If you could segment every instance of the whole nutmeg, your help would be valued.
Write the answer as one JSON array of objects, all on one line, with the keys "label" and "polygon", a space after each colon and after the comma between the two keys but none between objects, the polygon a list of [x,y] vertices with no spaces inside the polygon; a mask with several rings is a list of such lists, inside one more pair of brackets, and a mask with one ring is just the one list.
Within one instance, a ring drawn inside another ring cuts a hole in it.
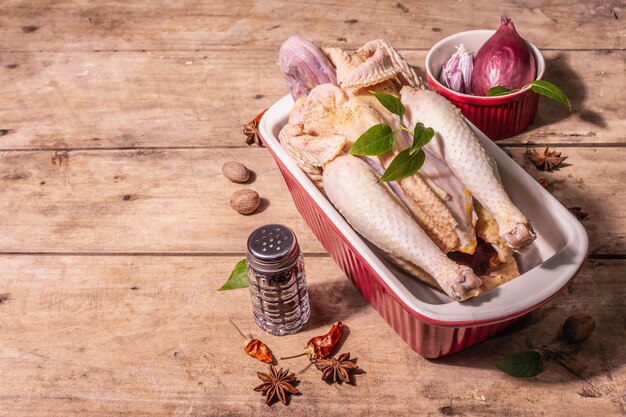
[{"label": "whole nutmeg", "polygon": [[240,183],[246,182],[250,177],[250,171],[242,164],[238,162],[234,161],[230,161],[225,163],[222,167],[222,172],[224,176],[233,182]]},{"label": "whole nutmeg", "polygon": [[257,192],[253,190],[249,189],[242,189],[233,193],[230,200],[230,204],[233,209],[241,214],[251,214],[257,209],[260,204],[260,198]]},{"label": "whole nutmeg", "polygon": [[592,334],[596,326],[594,319],[589,314],[582,312],[577,312],[568,317],[564,323],[562,329],[564,338],[567,342],[576,343],[583,341]]}]

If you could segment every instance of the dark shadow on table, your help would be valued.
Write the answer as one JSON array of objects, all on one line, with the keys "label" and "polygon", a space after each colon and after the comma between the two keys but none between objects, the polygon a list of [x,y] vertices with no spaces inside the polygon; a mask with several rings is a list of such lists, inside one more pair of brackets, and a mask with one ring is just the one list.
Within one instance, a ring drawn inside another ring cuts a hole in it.
[{"label": "dark shadow on table", "polygon": [[[570,288],[550,303],[536,311],[521,318],[510,327],[487,341],[455,354],[443,358],[429,360],[435,364],[472,368],[496,370],[494,362],[514,353],[535,349],[547,348],[564,353],[545,361],[545,369],[539,377],[525,379],[524,383],[539,384],[564,383],[564,376],[569,380],[583,383],[598,375],[604,375],[611,379],[611,372],[624,366],[626,358],[623,354],[623,342],[626,338],[624,323],[619,323],[619,317],[626,317],[621,291],[611,291],[610,285],[604,285],[603,290],[604,294],[596,294],[592,297],[586,296],[590,291],[599,289],[598,282],[600,274],[594,274],[595,268],[615,268],[601,260],[587,261],[585,276],[577,278]],[[562,338],[561,331],[562,324],[569,315],[580,309],[582,304],[584,310],[589,312],[597,323],[596,329],[587,340],[577,344],[566,343]],[[603,299],[603,305],[613,305],[611,309],[596,308],[588,302],[592,299]],[[605,270],[604,277],[608,276]]]},{"label": "dark shadow on table", "polygon": [[[368,303],[352,283],[351,281],[344,276],[337,276],[330,282],[326,281],[320,283],[308,280],[309,296],[311,311],[311,317],[308,323],[304,326],[304,330],[316,329],[320,329],[319,335],[326,333],[334,322],[341,321],[345,323],[349,323],[352,316],[358,314],[364,309],[368,307]],[[344,331],[347,334],[350,330],[346,327]]]},{"label": "dark shadow on table", "polygon": [[260,202],[258,207],[254,212],[254,214],[258,214],[264,212],[270,205],[271,204],[269,200],[265,198],[260,198]]},{"label": "dark shadow on table", "polygon": [[[535,119],[525,131],[529,131],[555,123],[572,116],[576,113],[584,121],[600,128],[606,128],[607,124],[603,116],[589,108],[586,107],[586,100],[588,96],[587,87],[577,72],[573,70],[568,61],[568,56],[565,54],[558,54],[546,59],[546,69],[543,79],[556,85],[564,91],[570,100],[573,109],[568,110],[560,104],[543,97],[540,97],[538,110]],[[421,78],[426,82],[426,77],[424,72],[421,67],[412,67]]]},{"label": "dark shadow on table", "polygon": [[572,107],[571,111],[567,109],[560,104],[543,97],[540,97],[538,110],[535,119],[527,129],[529,131],[555,123],[572,116],[577,113],[581,119],[586,122],[604,129],[607,125],[602,115],[585,106],[588,95],[588,90],[582,79],[577,72],[573,70],[568,61],[568,55],[561,53],[546,59],[546,70],[543,79],[556,85],[563,90],[570,100]]}]

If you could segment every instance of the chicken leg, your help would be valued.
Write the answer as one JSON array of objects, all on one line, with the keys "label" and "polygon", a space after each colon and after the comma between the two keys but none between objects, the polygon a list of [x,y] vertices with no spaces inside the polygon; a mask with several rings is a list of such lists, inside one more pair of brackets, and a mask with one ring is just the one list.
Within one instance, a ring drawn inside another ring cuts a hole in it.
[{"label": "chicken leg", "polygon": [[480,293],[481,279],[473,273],[469,267],[458,265],[447,257],[417,224],[410,215],[392,196],[379,181],[373,170],[363,161],[353,156],[344,154],[339,156],[327,164],[323,172],[322,182],[328,198],[354,229],[382,250],[410,263],[417,265],[434,278],[442,289],[451,297],[459,301],[475,296]]}]

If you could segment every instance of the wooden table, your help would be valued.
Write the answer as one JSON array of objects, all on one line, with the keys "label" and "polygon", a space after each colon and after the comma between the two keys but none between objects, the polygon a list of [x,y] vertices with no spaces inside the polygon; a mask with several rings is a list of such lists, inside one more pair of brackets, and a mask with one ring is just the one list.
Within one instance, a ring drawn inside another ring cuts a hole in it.
[{"label": "wooden table", "polygon": [[[624,181],[626,177],[625,25],[626,1],[572,2],[507,1],[485,7],[480,1],[224,1],[80,1],[4,0],[0,5],[0,414],[7,416],[129,416],[384,415],[608,416],[626,414],[625,319],[626,230]],[[526,133],[503,142],[531,175],[551,181],[550,191],[568,207],[578,206],[589,215],[583,221],[591,240],[589,260],[582,274],[564,294],[523,321],[511,331],[464,352],[439,360],[425,360],[411,351],[342,274],[300,218],[267,150],[245,146],[240,126],[287,92],[276,65],[278,45],[288,36],[298,32],[323,44],[354,48],[377,36],[389,40],[414,64],[421,68],[428,47],[447,35],[464,30],[496,27],[502,13],[513,17],[520,32],[543,50],[547,59],[546,78],[560,85],[573,100],[573,112],[542,99],[536,121]],[[247,290],[216,292],[244,252],[245,238],[254,227],[274,220],[294,227],[305,251],[312,306],[312,321],[297,335],[280,338],[263,334],[253,323]],[[301,394],[288,405],[264,406],[261,394],[252,391],[264,366],[245,356],[227,318],[232,318],[247,332],[265,340],[278,355],[298,353],[310,337],[324,332],[335,319],[346,322],[351,330],[342,350],[351,352],[366,373],[357,377],[357,386],[326,385],[302,358],[283,363],[299,374]],[[562,321],[576,310],[589,310],[599,324],[594,334],[571,353],[548,363],[542,375],[524,380],[510,378],[493,367],[495,359],[555,341]],[[240,160],[257,173],[252,186],[266,200],[260,213],[241,217],[229,208],[230,193],[243,187],[223,179],[219,168],[227,160]],[[526,150],[550,145],[568,155],[567,166],[553,173],[540,173],[523,157]]]}]

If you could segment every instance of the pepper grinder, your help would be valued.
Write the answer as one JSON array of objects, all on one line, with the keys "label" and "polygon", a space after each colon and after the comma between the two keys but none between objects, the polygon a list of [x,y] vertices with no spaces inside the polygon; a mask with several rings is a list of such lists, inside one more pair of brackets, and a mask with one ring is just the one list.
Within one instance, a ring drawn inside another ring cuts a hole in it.
[{"label": "pepper grinder", "polygon": [[288,227],[276,224],[271,224],[257,228],[249,237],[247,243],[247,271],[251,298],[255,320],[260,328],[274,335],[286,335],[298,332],[309,319],[310,315],[310,309],[303,257],[300,250],[296,236]]}]

